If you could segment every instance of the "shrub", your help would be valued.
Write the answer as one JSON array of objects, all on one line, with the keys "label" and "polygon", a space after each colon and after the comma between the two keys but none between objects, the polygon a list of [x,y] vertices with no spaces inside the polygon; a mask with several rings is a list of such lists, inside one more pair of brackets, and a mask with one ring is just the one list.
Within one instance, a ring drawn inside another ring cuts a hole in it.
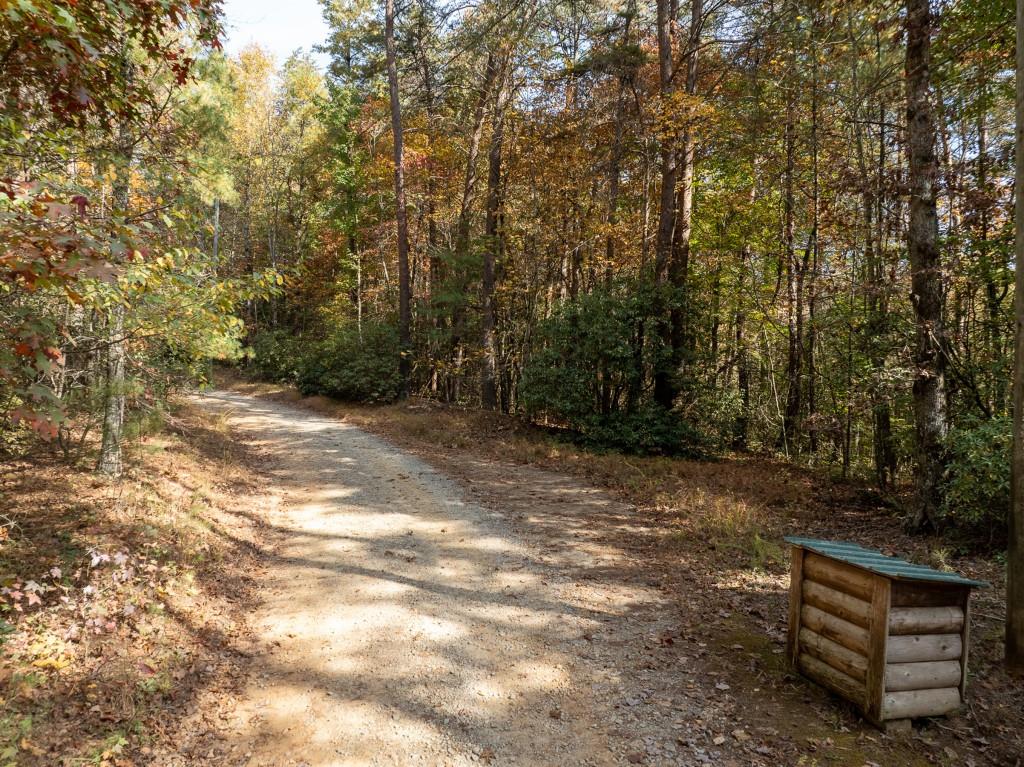
[{"label": "shrub", "polygon": [[641,332],[651,333],[644,325],[647,298],[642,290],[631,289],[620,294],[600,290],[565,305],[556,316],[543,323],[538,330],[537,347],[524,369],[520,391],[520,402],[531,417],[545,416],[567,425],[585,443],[635,453],[672,453],[695,452],[700,441],[697,434],[676,414],[640,399],[642,372],[651,366],[657,347],[649,341],[640,344]]},{"label": "shrub", "polygon": [[582,420],[578,427],[585,443],[629,453],[703,456],[704,437],[676,414],[653,403],[646,403],[634,411],[616,411],[609,414],[591,413]]},{"label": "shrub", "polygon": [[400,388],[399,365],[399,339],[396,329],[389,325],[380,323],[364,323],[361,335],[355,326],[347,325],[338,328],[320,342],[312,344],[302,356],[298,369],[297,380],[300,391],[305,395],[319,394],[357,402],[389,402],[397,398]]},{"label": "shrub", "polygon": [[301,339],[286,330],[273,330],[259,333],[251,340],[251,366],[256,375],[261,379],[278,382],[296,382],[301,364]]},{"label": "shrub", "polygon": [[975,420],[960,425],[950,431],[947,440],[947,466],[944,477],[943,500],[940,523],[944,528],[977,542],[993,545],[1001,544],[1005,539],[1010,500],[1010,458],[1012,443],[1012,424],[1007,416],[982,421]]}]

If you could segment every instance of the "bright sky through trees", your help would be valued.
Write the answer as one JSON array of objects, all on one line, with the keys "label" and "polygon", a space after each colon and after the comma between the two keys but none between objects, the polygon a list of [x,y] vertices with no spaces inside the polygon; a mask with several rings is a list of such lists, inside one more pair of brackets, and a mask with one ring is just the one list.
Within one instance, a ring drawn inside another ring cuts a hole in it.
[{"label": "bright sky through trees", "polygon": [[[312,52],[313,47],[326,39],[328,31],[322,16],[321,8],[317,0],[290,0],[284,3],[277,0],[228,0],[223,4],[225,21],[224,48],[230,54],[235,54],[245,46],[257,42],[272,53],[281,64],[297,47]],[[315,55],[316,60],[321,64],[326,63],[326,56]]]}]

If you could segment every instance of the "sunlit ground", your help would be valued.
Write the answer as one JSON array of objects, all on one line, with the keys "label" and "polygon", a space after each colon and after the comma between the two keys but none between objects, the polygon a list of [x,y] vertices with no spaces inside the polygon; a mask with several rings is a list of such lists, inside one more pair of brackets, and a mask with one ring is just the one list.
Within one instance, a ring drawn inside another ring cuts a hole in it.
[{"label": "sunlit ground", "polygon": [[[638,598],[635,587],[624,587],[614,604],[591,605],[575,584],[557,582],[568,550],[531,551],[516,542],[506,522],[493,513],[463,501],[458,490],[423,464],[338,421],[218,394],[208,404],[234,412],[233,421],[244,430],[259,430],[263,449],[270,453],[283,504],[272,520],[276,544],[266,576],[266,601],[256,620],[266,650],[240,710],[236,748],[255,765],[471,764],[480,760],[523,765],[612,763],[598,710],[573,705],[598,679],[577,660],[572,646]],[[571,553],[576,565],[589,556],[585,544]],[[562,709],[580,710],[571,724],[561,720]]]}]

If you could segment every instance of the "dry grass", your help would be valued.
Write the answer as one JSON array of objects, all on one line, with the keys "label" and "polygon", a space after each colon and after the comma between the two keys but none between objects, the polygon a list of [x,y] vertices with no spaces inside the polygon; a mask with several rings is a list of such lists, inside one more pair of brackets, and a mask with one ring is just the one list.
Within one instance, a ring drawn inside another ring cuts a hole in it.
[{"label": "dry grass", "polygon": [[128,764],[129,754],[153,753],[171,740],[180,748],[178,725],[200,694],[229,686],[243,659],[237,645],[245,640],[244,609],[253,585],[245,568],[252,560],[258,530],[241,512],[258,489],[244,453],[219,424],[184,407],[175,412],[164,431],[135,441],[130,447],[128,474],[122,482],[109,482],[44,455],[0,465],[0,500],[7,511],[9,538],[0,547],[0,622],[3,659],[0,663],[0,765]]}]

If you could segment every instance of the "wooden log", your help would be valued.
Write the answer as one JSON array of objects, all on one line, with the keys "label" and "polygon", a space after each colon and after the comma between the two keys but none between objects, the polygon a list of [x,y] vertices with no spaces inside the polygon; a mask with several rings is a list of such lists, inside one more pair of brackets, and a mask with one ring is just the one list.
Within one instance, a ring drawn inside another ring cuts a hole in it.
[{"label": "wooden log", "polygon": [[888,734],[908,734],[912,732],[912,719],[895,719],[876,723],[882,730]]},{"label": "wooden log", "polygon": [[870,601],[873,593],[874,576],[868,572],[807,551],[803,565],[804,577],[865,601]]},{"label": "wooden log", "polygon": [[929,716],[938,716],[948,714],[959,708],[961,704],[960,692],[956,686],[940,689],[894,692],[886,694],[883,709],[883,719],[905,719]]},{"label": "wooden log", "polygon": [[895,607],[890,611],[889,630],[891,635],[942,634],[952,634],[961,632],[964,622],[964,610],[958,606],[947,606],[945,607]]},{"label": "wooden log", "polygon": [[865,699],[865,688],[863,684],[825,663],[805,653],[800,653],[798,660],[798,668],[810,678],[847,699],[863,707]]},{"label": "wooden log", "polygon": [[886,663],[917,663],[938,661],[957,660],[961,658],[963,646],[962,637],[958,634],[936,634],[932,635],[896,636],[889,638],[886,659]]},{"label": "wooden log", "polygon": [[961,665],[958,660],[947,661],[887,664],[885,674],[885,688],[887,692],[939,689],[959,686],[961,682]]},{"label": "wooden log", "polygon": [[960,657],[961,671],[961,676],[959,686],[961,700],[966,700],[966,696],[968,675],[968,659],[970,644],[970,603],[971,589],[964,589],[961,596],[962,599],[961,606],[964,616],[961,632],[962,652]]},{"label": "wooden log", "polygon": [[970,592],[966,587],[950,584],[931,584],[918,582],[894,580],[892,584],[892,590],[891,603],[893,607],[941,607],[962,604],[963,592]]},{"label": "wooden log", "polygon": [[805,627],[801,630],[799,635],[800,651],[835,668],[857,681],[862,683],[866,680],[867,668],[867,658]]},{"label": "wooden log", "polygon": [[810,605],[804,604],[801,610],[801,624],[818,634],[866,657],[868,649],[868,631],[863,628],[830,614]]},{"label": "wooden log", "polygon": [[865,707],[868,718],[875,722],[883,720],[882,710],[884,703],[883,698],[885,691],[885,669],[887,649],[889,638],[888,633],[891,592],[891,580],[877,576],[874,580],[868,630],[869,635],[868,646],[868,672],[866,680],[866,698]]},{"label": "wooden log", "polygon": [[793,546],[792,551],[789,614],[789,629],[787,649],[787,656],[791,665],[796,666],[799,653],[799,643],[798,639],[801,628],[800,618],[801,618],[803,570],[803,564],[805,556],[804,548]]},{"label": "wooden log", "polygon": [[867,629],[871,604],[856,597],[836,590],[827,585],[818,583],[805,578],[803,586],[803,601],[838,617]]}]

